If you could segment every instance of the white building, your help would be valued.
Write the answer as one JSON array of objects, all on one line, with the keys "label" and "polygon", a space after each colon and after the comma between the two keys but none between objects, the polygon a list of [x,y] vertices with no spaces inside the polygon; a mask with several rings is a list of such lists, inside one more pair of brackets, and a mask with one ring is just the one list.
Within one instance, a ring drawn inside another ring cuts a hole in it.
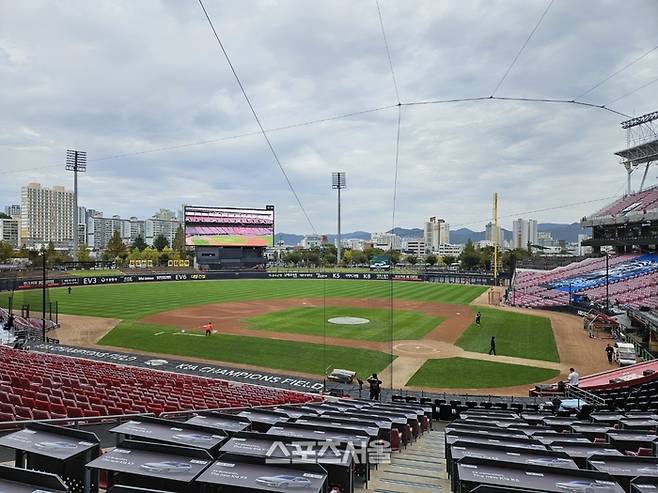
[{"label": "white building", "polygon": [[578,236],[577,243],[575,251],[575,254],[580,256],[589,255],[592,253],[592,247],[588,246],[582,246],[582,242],[590,238],[592,236],[585,234],[579,234]]},{"label": "white building", "polygon": [[362,251],[364,248],[365,241],[362,239],[344,239],[346,240],[341,240],[342,246],[345,249],[349,249],[357,251]]},{"label": "white building", "polygon": [[440,245],[443,244],[449,244],[450,237],[449,224],[443,219],[432,217],[424,224],[424,239],[426,247],[426,251],[430,252],[437,253]]},{"label": "white building", "polygon": [[172,245],[176,232],[181,224],[176,218],[174,214],[174,219],[159,219],[154,216],[154,217],[145,221],[144,228],[145,240],[148,245],[152,246],[156,237],[163,235],[168,241],[170,246]]},{"label": "white building", "polygon": [[312,234],[308,235],[305,235],[301,241],[299,242],[299,246],[305,249],[313,248],[317,248],[321,247],[322,243],[322,236],[317,234]]},{"label": "white building", "polygon": [[20,220],[21,210],[21,209],[20,205],[16,204],[12,204],[12,205],[5,206],[5,214],[9,216],[13,219],[16,219]]},{"label": "white building", "polygon": [[9,244],[12,248],[17,249],[20,247],[20,229],[19,225],[20,221],[17,219],[0,219],[0,241]]},{"label": "white building", "polygon": [[128,244],[131,240],[130,233],[130,220],[115,215],[110,218],[106,218],[101,216],[96,216],[88,218],[87,225],[87,245],[96,250],[104,249],[112,237],[115,231],[118,231],[121,238],[124,244]]},{"label": "white building", "polygon": [[459,256],[463,250],[464,245],[456,245],[445,243],[440,245],[434,253],[442,257],[447,255],[454,256]]},{"label": "white building", "polygon": [[377,233],[371,233],[371,241],[373,244],[373,248],[378,248],[384,250],[400,250],[402,244],[401,239],[398,235],[393,233],[388,233],[381,232]]},{"label": "white building", "polygon": [[426,245],[424,240],[420,239],[408,239],[403,244],[403,250],[405,253],[412,254],[418,256],[425,255],[426,251]]},{"label": "white building", "polygon": [[519,219],[513,222],[513,248],[527,249],[529,243],[534,245],[538,244],[537,221],[532,219],[529,220]]},{"label": "white building", "polygon": [[20,232],[21,244],[31,248],[38,248],[46,245],[52,241],[57,248],[70,248],[72,243],[73,229],[73,218],[74,196],[73,192],[65,190],[63,186],[55,186],[51,189],[41,187],[40,183],[30,183],[21,189],[21,228]]}]

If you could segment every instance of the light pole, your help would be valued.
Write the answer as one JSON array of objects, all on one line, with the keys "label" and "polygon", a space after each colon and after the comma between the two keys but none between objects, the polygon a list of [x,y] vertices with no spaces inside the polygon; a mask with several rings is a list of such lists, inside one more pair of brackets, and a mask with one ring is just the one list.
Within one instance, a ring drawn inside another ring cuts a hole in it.
[{"label": "light pole", "polygon": [[341,259],[341,190],[342,189],[346,188],[346,172],[332,172],[332,188],[337,190],[338,205],[337,212],[337,267],[340,263]]},{"label": "light pole", "polygon": [[46,298],[47,264],[47,250],[44,248],[42,248],[43,263],[42,268],[42,342],[46,343]]},{"label": "light pole", "polygon": [[607,315],[609,312],[609,253],[605,251],[606,259],[606,309]]},{"label": "light pole", "polygon": [[67,150],[66,155],[66,170],[74,172],[74,199],[73,222],[73,253],[72,257],[76,262],[78,259],[79,241],[78,218],[78,172],[86,172],[86,152],[75,150]]}]

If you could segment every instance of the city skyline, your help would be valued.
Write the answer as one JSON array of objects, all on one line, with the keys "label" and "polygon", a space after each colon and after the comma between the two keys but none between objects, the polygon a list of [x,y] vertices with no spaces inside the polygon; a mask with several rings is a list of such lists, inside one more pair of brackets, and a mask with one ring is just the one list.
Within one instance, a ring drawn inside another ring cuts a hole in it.
[{"label": "city skyline", "polygon": [[[375,5],[320,1],[310,10],[304,2],[277,4],[209,3],[208,8],[266,129],[388,106],[392,107],[338,120],[269,132],[270,139],[316,231],[336,230],[330,172],[340,168],[350,175],[350,186],[343,194],[343,229],[348,232],[368,224],[374,232],[413,225],[439,211],[455,229],[464,226],[482,229],[490,219],[492,192],[500,193],[500,215],[534,216],[540,221],[575,222],[623,192],[624,172],[613,153],[625,147],[625,134],[618,124],[626,118],[600,109],[571,105],[494,101],[402,107],[396,213],[392,221],[397,110],[396,99]],[[17,203],[21,184],[32,181],[69,187],[73,178],[63,170],[66,148],[87,151],[88,172],[80,177],[80,202],[124,216],[140,216],[163,207],[175,210],[182,203],[257,207],[271,203],[277,207],[279,231],[312,232],[265,143],[197,5],[144,1],[138,5],[121,1],[113,4],[61,3],[16,3],[1,16],[0,67],[6,76],[0,93],[3,161],[0,197],[4,203]],[[571,99],[587,92],[581,99],[635,116],[656,109],[648,106],[658,99],[658,50],[592,90],[588,90],[656,46],[652,18],[658,17],[658,4],[641,0],[631,9],[617,2],[555,3],[498,91],[493,90],[542,12],[544,4],[516,1],[490,6],[477,1],[454,4],[381,2],[382,13],[402,102],[490,96]],[[37,27],[28,19],[45,15],[52,21]],[[66,66],[73,56],[86,75]],[[626,36],[609,36],[613,30]]]}]

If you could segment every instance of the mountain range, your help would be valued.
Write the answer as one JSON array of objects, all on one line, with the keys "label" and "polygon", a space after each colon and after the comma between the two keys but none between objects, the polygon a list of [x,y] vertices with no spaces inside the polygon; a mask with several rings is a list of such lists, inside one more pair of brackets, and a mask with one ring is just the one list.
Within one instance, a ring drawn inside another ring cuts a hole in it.
[{"label": "mountain range", "polygon": [[[554,240],[563,240],[567,242],[576,242],[579,234],[588,234],[587,230],[580,227],[579,223],[564,224],[554,223],[538,223],[538,232],[550,232]],[[473,242],[485,240],[485,231],[474,231],[467,228],[462,228],[450,231],[450,242],[454,244],[465,244],[470,238]],[[422,228],[403,228],[397,227],[390,231],[398,235],[403,238],[422,238],[424,233]],[[287,233],[277,233],[275,236],[275,242],[284,241],[285,244],[291,246],[297,245],[304,237],[304,235],[291,234]],[[371,233],[366,231],[356,231],[350,232],[342,233],[342,239],[356,239],[369,240],[371,237]],[[512,231],[502,228],[503,240],[512,241]],[[337,235],[327,235],[329,242],[333,243]]]}]

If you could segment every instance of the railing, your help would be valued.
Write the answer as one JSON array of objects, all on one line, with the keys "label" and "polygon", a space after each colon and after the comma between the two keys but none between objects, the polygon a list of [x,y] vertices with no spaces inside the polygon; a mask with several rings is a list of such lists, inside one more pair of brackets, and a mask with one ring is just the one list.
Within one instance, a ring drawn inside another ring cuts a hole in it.
[{"label": "railing", "polygon": [[650,352],[639,342],[633,338],[627,336],[624,332],[624,326],[620,326],[617,328],[612,330],[612,334],[616,340],[620,340],[631,343],[634,345],[636,355],[639,357],[642,362],[647,361],[651,361],[657,358]]},{"label": "railing", "polygon": [[566,391],[566,395],[567,397],[579,399],[584,401],[589,404],[602,405],[606,405],[606,400],[592,393],[574,386],[569,386]]}]

